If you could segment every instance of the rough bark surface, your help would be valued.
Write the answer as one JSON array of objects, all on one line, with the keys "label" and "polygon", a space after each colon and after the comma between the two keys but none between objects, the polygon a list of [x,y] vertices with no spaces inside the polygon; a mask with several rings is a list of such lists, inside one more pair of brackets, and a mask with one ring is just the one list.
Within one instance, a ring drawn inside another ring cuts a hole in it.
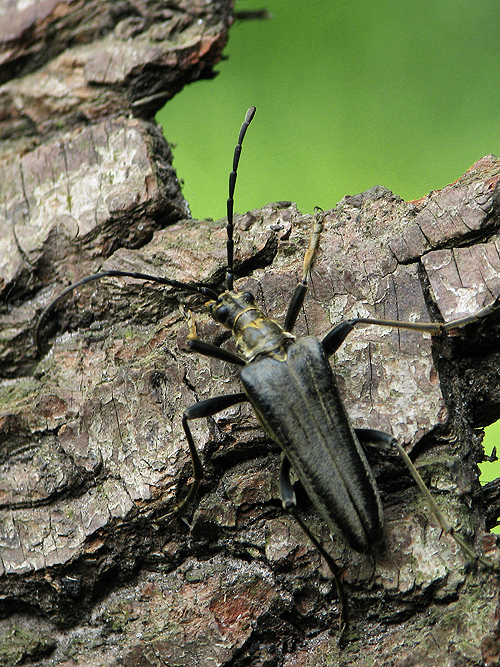
[{"label": "rough bark surface", "polygon": [[[170,665],[296,667],[300,665],[491,666],[499,664],[498,576],[469,562],[449,537],[443,535],[396,454],[369,453],[384,503],[385,540],[373,558],[356,554],[328,536],[298,488],[302,509],[342,567],[352,615],[351,642],[341,651],[337,644],[338,599],[327,569],[292,520],[281,513],[278,486],[280,451],[262,432],[248,405],[238,406],[192,427],[205,463],[206,477],[185,523],[170,515],[188,485],[192,470],[181,422],[182,411],[199,399],[240,390],[236,370],[222,362],[188,354],[183,347],[187,329],[179,304],[198,312],[203,302],[191,295],[130,280],[107,280],[84,287],[61,303],[43,329],[41,354],[33,348],[33,329],[41,310],[64,286],[100,268],[131,269],[221,288],[225,269],[225,222],[191,221],[171,167],[169,149],[149,117],[132,116],[134,87],[157,51],[134,50],[134,39],[151,39],[156,25],[173,36],[204,20],[197,47],[181,65],[178,59],[157,89],[168,97],[183,83],[209,71],[216,57],[199,46],[213,39],[220,54],[231,18],[226,3],[147,3],[148,13],[124,2],[121,23],[141,26],[122,43],[144,59],[124,74],[122,82],[81,83],[81,48],[105,52],[102,41],[119,39],[112,14],[121,3],[37,3],[37,17],[21,15],[4,42],[4,71],[19,74],[0,90],[3,100],[17,100],[21,90],[34,96],[15,111],[9,101],[2,109],[4,140],[1,160],[0,267],[2,280],[0,418],[0,665]],[[381,186],[345,199],[326,213],[324,234],[297,334],[323,335],[342,318],[360,315],[406,320],[455,319],[475,312],[500,295],[500,160],[488,155],[451,185],[416,202],[404,202]],[[331,361],[354,425],[389,430],[406,445],[441,507],[479,551],[498,563],[495,537],[484,530],[497,522],[498,488],[490,486],[487,506],[477,478],[482,452],[480,427],[500,417],[498,313],[445,338],[371,327],[354,332]],[[311,220],[286,201],[237,217],[237,288],[252,291],[270,316],[281,321],[300,272]],[[43,81],[63,59],[81,97],[69,111],[47,106],[36,91],[54,86]],[[200,338],[232,347],[227,334],[203,315],[197,317]],[[60,43],[42,44],[49,25]],[[96,23],[92,30],[81,22],[84,8]]]}]

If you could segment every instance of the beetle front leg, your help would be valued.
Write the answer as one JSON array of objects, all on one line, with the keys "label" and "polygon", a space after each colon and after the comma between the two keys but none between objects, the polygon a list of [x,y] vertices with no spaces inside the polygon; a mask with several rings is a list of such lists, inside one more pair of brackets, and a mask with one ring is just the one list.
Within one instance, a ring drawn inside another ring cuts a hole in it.
[{"label": "beetle front leg", "polygon": [[304,301],[307,291],[307,282],[317,250],[319,246],[319,241],[323,226],[324,213],[319,207],[315,207],[315,213],[313,226],[311,232],[309,246],[304,258],[302,280],[297,285],[292,296],[285,319],[284,330],[288,332],[292,331],[299,313]]},{"label": "beetle front leg", "polygon": [[194,317],[190,311],[189,311],[186,317],[189,329],[186,342],[190,352],[195,352],[208,357],[217,359],[237,365],[243,366],[246,364],[245,360],[230,351],[215,345],[203,341],[199,339],[196,330],[196,326]]},{"label": "beetle front leg", "polygon": [[347,598],[340,577],[342,571],[333,558],[325,549],[323,545],[312,532],[297,512],[297,508],[296,497],[290,477],[291,464],[285,454],[282,461],[279,480],[280,482],[280,489],[284,510],[291,514],[314,546],[325,560],[332,574],[338,593],[340,609],[339,610],[339,624],[340,628],[339,641],[340,646],[345,645],[345,636],[349,628],[348,605]]},{"label": "beetle front leg", "polygon": [[188,423],[190,420],[209,417],[214,415],[234,405],[248,400],[246,394],[242,392],[236,394],[226,395],[210,398],[194,404],[183,412],[182,423],[190,451],[193,468],[193,481],[186,497],[175,509],[173,513],[182,514],[186,508],[194,499],[204,475],[203,466]]}]

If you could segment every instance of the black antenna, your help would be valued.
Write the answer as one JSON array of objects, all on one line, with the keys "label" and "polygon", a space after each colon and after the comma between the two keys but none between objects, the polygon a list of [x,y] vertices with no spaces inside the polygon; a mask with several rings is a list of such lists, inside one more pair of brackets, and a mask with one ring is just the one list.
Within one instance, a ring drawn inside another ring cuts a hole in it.
[{"label": "black antenna", "polygon": [[[128,277],[146,281],[150,281],[183,289],[203,295],[212,300],[217,300],[218,294],[213,290],[207,287],[190,284],[174,280],[142,273],[117,270],[107,270],[86,277],[67,287],[43,310],[37,322],[34,334],[36,346],[40,352],[40,331],[42,323],[53,309],[66,295],[82,285],[107,277]],[[233,253],[234,249],[233,234],[233,221],[234,191],[242,143],[248,127],[256,111],[256,107],[251,107],[247,112],[239,133],[238,142],[235,148],[233,160],[233,168],[229,180],[229,197],[227,201],[227,215],[228,219],[227,226],[227,262],[226,289],[229,291],[233,289],[234,274],[233,269]]]},{"label": "black antenna", "polygon": [[201,294],[215,301],[218,297],[217,293],[208,287],[194,285],[174,280],[142,273],[117,270],[107,270],[86,277],[67,287],[53,300],[48,305],[42,312],[36,324],[34,335],[36,346],[39,352],[41,348],[39,335],[42,323],[57,304],[61,300],[69,293],[75,289],[90,282],[98,280],[107,277],[128,277],[146,281],[150,281],[183,289],[193,292]]},{"label": "black antenna", "polygon": [[227,292],[233,289],[234,272],[233,267],[234,255],[233,226],[234,193],[238,167],[241,151],[243,139],[256,111],[256,107],[251,106],[247,112],[239,133],[238,142],[234,150],[233,167],[229,177],[229,196],[227,202],[227,262],[226,285]]}]

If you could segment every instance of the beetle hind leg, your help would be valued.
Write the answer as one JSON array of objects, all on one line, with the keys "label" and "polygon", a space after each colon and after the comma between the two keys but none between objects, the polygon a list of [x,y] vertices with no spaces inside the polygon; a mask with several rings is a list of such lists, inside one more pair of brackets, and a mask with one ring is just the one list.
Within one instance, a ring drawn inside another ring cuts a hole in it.
[{"label": "beetle hind leg", "polygon": [[310,529],[297,512],[297,506],[295,494],[290,477],[291,464],[286,456],[284,456],[280,470],[280,488],[284,510],[291,514],[312,543],[325,560],[332,574],[338,593],[340,607],[339,612],[340,617],[339,622],[340,627],[339,644],[342,647],[345,643],[345,637],[349,628],[348,605],[347,599],[341,579],[341,574],[342,570],[337,564],[333,558],[325,549],[323,545]]},{"label": "beetle hind leg", "polygon": [[391,435],[382,431],[367,429],[356,429],[356,434],[362,444],[366,442],[370,442],[385,446],[389,446],[396,449],[403,460],[425,499],[429,507],[435,516],[443,532],[450,535],[464,552],[471,560],[479,562],[490,569],[498,572],[498,567],[488,559],[481,556],[466,542],[462,536],[441,511],[437,505],[433,497],[411,459],[400,443]]}]

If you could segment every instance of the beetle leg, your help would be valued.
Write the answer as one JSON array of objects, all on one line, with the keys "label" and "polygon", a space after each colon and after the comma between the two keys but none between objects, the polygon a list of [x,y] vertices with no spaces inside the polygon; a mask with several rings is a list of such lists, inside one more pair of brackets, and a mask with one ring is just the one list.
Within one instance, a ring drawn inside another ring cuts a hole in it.
[{"label": "beetle leg", "polygon": [[443,532],[450,535],[460,547],[466,555],[474,561],[478,561],[487,567],[494,570],[498,570],[497,566],[488,559],[481,556],[470,546],[450,523],[444,514],[440,510],[421,476],[405,450],[397,440],[391,435],[385,432],[371,429],[356,429],[356,434],[361,441],[368,441],[385,446],[395,447],[402,458],[436,518]]},{"label": "beetle leg", "polygon": [[[189,329],[189,332],[187,336],[186,344],[190,352],[196,352],[205,356],[218,359],[233,364],[243,366],[246,364],[245,360],[233,353],[218,346],[203,341],[198,338],[196,331],[195,319],[191,311],[187,312],[186,317]],[[180,310],[185,314],[183,309]]]},{"label": "beetle leg", "polygon": [[182,514],[185,509],[194,499],[204,475],[203,466],[190,429],[188,422],[193,419],[197,419],[212,416],[234,405],[248,400],[246,393],[239,393],[214,397],[196,403],[184,411],[182,418],[182,424],[186,437],[190,451],[193,468],[193,482],[185,499],[175,508],[173,513]]},{"label": "beetle leg", "polygon": [[301,309],[307,292],[307,280],[310,273],[319,244],[320,235],[322,231],[324,215],[322,209],[316,206],[313,226],[311,232],[309,246],[304,258],[302,280],[297,285],[292,296],[285,319],[284,328],[285,332],[291,332]]},{"label": "beetle leg", "polygon": [[[392,442],[393,436],[385,432],[370,429],[356,428],[354,430],[359,441],[363,447],[373,447],[381,450],[388,451],[392,449]],[[384,438],[377,438],[377,434],[383,434]]]},{"label": "beetle leg", "polygon": [[450,331],[480,320],[488,315],[492,313],[500,307],[500,295],[490,304],[482,308],[474,314],[448,322],[438,323],[440,322],[403,322],[395,320],[384,320],[373,318],[355,318],[349,321],[354,326],[360,324],[368,324],[389,327],[406,329],[420,331],[434,334],[438,334]]},{"label": "beetle leg", "polygon": [[325,353],[328,357],[335,353],[348,335],[354,328],[354,326],[350,320],[344,320],[332,328],[329,333],[325,336],[321,342],[321,345]]},{"label": "beetle leg", "polygon": [[291,464],[286,456],[284,456],[280,470],[280,489],[284,510],[291,514],[297,522],[309,539],[325,560],[333,576],[338,593],[340,609],[339,611],[340,617],[339,623],[340,627],[339,646],[345,644],[345,636],[349,627],[348,607],[347,598],[340,577],[342,571],[333,558],[325,549],[323,545],[312,532],[300,516],[297,511],[296,497],[290,477]]},{"label": "beetle leg", "polygon": [[291,507],[296,507],[297,504],[295,492],[290,477],[290,473],[291,465],[287,457],[284,454],[280,469],[279,481],[280,485],[280,491],[282,498],[283,508],[285,511],[289,511]]},{"label": "beetle leg", "polygon": [[362,324],[369,325],[374,325],[386,327],[419,331],[429,333],[436,335],[447,332],[480,320],[500,308],[500,295],[491,304],[481,309],[473,315],[472,315],[445,323],[433,322],[406,322],[394,320],[387,320],[372,318],[354,318],[349,320],[345,320],[333,327],[330,331],[323,339],[321,343],[325,353],[329,356],[337,350],[350,332],[358,325]]}]

